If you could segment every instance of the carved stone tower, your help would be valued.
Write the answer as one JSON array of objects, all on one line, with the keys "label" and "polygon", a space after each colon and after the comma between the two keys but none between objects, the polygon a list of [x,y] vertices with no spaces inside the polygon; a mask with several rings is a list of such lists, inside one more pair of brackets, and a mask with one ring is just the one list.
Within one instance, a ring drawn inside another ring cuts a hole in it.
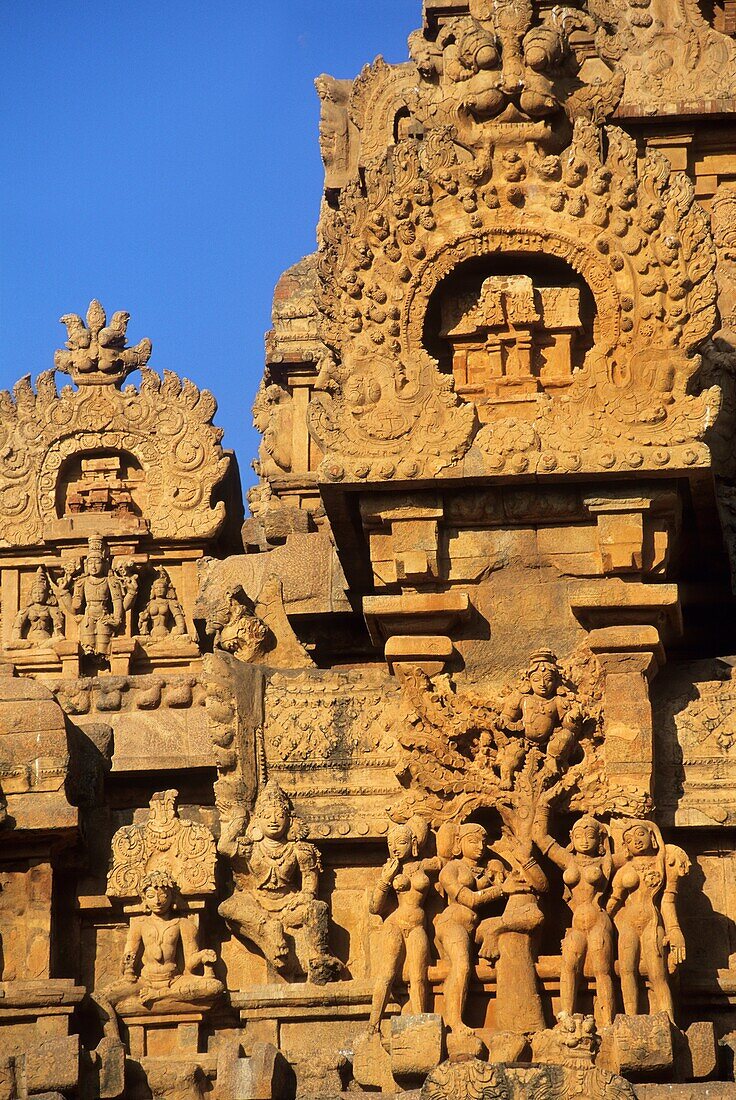
[{"label": "carved stone tower", "polygon": [[58,393],[53,370],[0,396],[2,824],[0,1094],[92,1100],[321,1100],[364,1093],[438,1100],[706,1100],[735,1100],[736,1000],[736,619],[730,574],[736,569],[736,292],[736,8],[691,0],[427,0],[405,64],[377,60],[352,81],[318,77],[325,184],[316,250],[279,280],[254,418],[262,439],[241,542],[238,473],[213,424],[214,400],[185,380],[149,369],[150,341],[126,347],[127,313],[66,315],[67,343],[54,364],[75,383]]}]

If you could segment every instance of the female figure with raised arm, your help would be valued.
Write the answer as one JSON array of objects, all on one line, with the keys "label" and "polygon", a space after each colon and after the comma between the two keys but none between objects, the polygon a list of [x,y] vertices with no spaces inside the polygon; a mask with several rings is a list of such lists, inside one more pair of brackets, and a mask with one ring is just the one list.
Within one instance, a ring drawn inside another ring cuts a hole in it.
[{"label": "female figure with raised arm", "polygon": [[595,1019],[599,1028],[611,1025],[615,1012],[613,980],[613,954],[614,932],[612,921],[605,908],[605,899],[613,872],[613,860],[608,831],[603,824],[587,814],[578,819],[572,827],[569,847],[563,847],[549,835],[548,814],[544,814],[535,825],[535,840],[538,846],[561,870],[565,889],[565,899],[572,913],[572,924],[562,942],[562,963],[560,977],[560,1012],[574,1016],[580,978],[587,963],[596,980]]},{"label": "female figure with raised arm", "polygon": [[429,874],[439,869],[439,860],[419,858],[428,835],[428,824],[415,816],[408,822],[390,828],[387,837],[389,858],[381,871],[370,898],[369,909],[372,915],[382,915],[390,903],[391,893],[395,896],[396,908],[385,917],[381,928],[378,973],[374,986],[368,1032],[377,1032],[394,983],[400,977],[405,961],[407,965],[411,1011],[416,1016],[428,1011],[428,988],[429,946],[424,908],[430,884]]}]

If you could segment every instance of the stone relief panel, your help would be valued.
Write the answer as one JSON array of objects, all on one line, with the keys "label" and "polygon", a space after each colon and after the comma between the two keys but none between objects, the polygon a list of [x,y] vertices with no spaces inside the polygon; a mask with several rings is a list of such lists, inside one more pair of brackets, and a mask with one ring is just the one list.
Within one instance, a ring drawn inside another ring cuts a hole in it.
[{"label": "stone relief panel", "polygon": [[625,85],[620,111],[624,115],[648,115],[683,112],[704,101],[733,100],[736,95],[736,76],[734,70],[736,47],[732,39],[707,24],[699,5],[686,0],[590,0],[588,7],[613,33],[609,48],[619,60],[625,76]]},{"label": "stone relief panel", "polygon": [[471,262],[491,263],[510,247],[530,257],[527,277],[534,279],[532,253],[561,261],[580,274],[595,303],[594,341],[563,400],[545,393],[529,404],[523,420],[498,415],[475,435],[474,448],[486,471],[525,471],[641,469],[709,463],[701,438],[719,410],[718,391],[688,392],[701,361],[697,351],[715,328],[715,254],[705,214],[695,202],[691,183],[655,150],[639,165],[633,140],[613,126],[602,131],[580,118],[564,159],[554,151],[543,156],[531,146],[489,149],[469,163],[462,160],[450,131],[432,129],[421,143],[400,142],[367,175],[367,194],[344,191],[339,208],[323,212],[320,270],[323,336],[337,358],[323,367],[310,408],[310,429],[326,456],[322,476],[334,481],[392,477],[428,460],[428,472],[460,461],[476,432],[468,405],[460,405],[425,344],[431,302],[442,298],[444,279]]},{"label": "stone relief panel", "polygon": [[710,827],[731,824],[736,818],[736,777],[733,764],[736,759],[736,685],[731,664],[719,661],[704,661],[696,664],[670,666],[655,685],[654,708],[658,768],[655,794],[662,820],[670,824]]}]

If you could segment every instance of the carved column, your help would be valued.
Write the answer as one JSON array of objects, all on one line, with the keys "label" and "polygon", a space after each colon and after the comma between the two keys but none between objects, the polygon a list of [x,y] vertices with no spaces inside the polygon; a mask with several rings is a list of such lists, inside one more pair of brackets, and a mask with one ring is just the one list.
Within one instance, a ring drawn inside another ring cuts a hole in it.
[{"label": "carved column", "polygon": [[572,611],[589,632],[589,644],[605,672],[605,696],[604,719],[606,769],[611,781],[634,785],[651,796],[653,775],[653,727],[649,685],[665,661],[664,640],[678,637],[683,632],[678,590],[676,585],[649,585],[617,578],[608,578],[595,582],[578,582],[570,585],[569,594]]}]

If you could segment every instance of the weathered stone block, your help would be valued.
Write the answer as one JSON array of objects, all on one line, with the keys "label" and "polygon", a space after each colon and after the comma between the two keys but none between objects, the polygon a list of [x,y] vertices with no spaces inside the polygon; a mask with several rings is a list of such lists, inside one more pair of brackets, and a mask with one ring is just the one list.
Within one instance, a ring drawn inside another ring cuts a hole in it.
[{"label": "weathered stone block", "polygon": [[390,1048],[391,1070],[394,1078],[413,1077],[427,1074],[438,1065],[442,1059],[443,1047],[443,1026],[441,1016],[434,1014],[426,1014],[419,1016],[394,1016],[391,1021]]}]

